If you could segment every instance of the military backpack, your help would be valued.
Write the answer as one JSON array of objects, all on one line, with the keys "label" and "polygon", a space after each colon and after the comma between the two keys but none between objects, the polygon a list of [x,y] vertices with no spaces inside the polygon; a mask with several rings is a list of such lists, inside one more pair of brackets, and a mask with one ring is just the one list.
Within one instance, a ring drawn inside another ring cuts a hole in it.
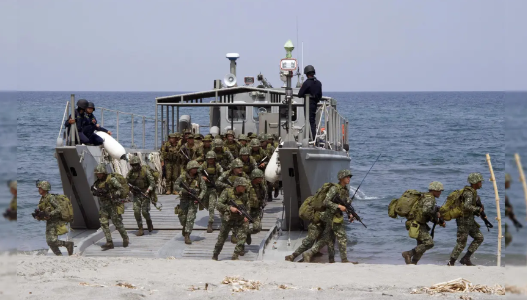
[{"label": "military backpack", "polygon": [[73,208],[70,199],[66,196],[65,195],[53,194],[60,208],[61,213],[60,218],[61,220],[69,223],[73,222]]},{"label": "military backpack", "polygon": [[121,186],[120,193],[120,198],[124,199],[128,198],[129,192],[129,188],[127,179],[120,174],[118,173],[112,173],[108,175],[106,182],[108,184],[112,177],[116,178],[118,182],[119,182]]},{"label": "military backpack", "polygon": [[299,212],[299,217],[304,220],[313,222],[317,223],[319,221],[317,212],[321,212],[325,210],[324,203],[325,198],[331,187],[336,186],[338,187],[338,185],[333,183],[325,183],[322,187],[318,189],[315,195],[309,197],[304,201],[300,207]]},{"label": "military backpack", "polygon": [[453,219],[456,219],[463,216],[463,194],[466,188],[462,188],[464,189],[456,190],[449,194],[445,202],[441,207],[439,212],[441,216],[445,221],[449,221]]},{"label": "military backpack", "polygon": [[405,191],[401,197],[397,199],[393,199],[389,205],[388,210],[388,215],[392,218],[397,218],[397,216],[404,217],[408,219],[413,219],[415,216],[415,211],[414,211],[417,206],[418,201],[422,198],[424,193],[422,193],[416,190],[411,189],[406,191]]}]

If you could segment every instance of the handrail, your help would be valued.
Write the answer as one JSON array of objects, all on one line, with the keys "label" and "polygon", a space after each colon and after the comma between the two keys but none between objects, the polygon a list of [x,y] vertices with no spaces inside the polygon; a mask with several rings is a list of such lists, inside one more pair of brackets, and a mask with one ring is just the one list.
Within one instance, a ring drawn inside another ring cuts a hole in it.
[{"label": "handrail", "polygon": [[[331,102],[323,100],[322,105],[317,108],[316,114],[321,113],[316,123],[316,128],[314,141],[308,143],[317,145],[319,141],[324,140],[324,148],[332,150],[337,150],[339,151],[343,149],[344,144],[347,144],[348,136],[348,129],[347,127],[349,124],[348,120],[339,114],[335,107],[331,105]],[[306,116],[306,124],[308,124],[309,120]],[[305,102],[310,101],[306,97]]]},{"label": "handrail", "polygon": [[58,138],[60,138],[60,136],[61,136],[65,121],[65,117],[67,113],[67,111],[69,107],[69,101],[67,101],[65,110],[63,116],[62,123],[61,121],[61,126],[59,130]]}]

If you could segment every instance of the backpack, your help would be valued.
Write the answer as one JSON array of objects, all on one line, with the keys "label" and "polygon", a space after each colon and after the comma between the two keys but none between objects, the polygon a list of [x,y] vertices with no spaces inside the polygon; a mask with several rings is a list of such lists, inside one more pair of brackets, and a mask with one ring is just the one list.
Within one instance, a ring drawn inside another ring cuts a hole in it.
[{"label": "backpack", "polygon": [[66,196],[65,195],[53,194],[60,207],[61,213],[60,218],[61,220],[69,223],[73,222],[73,208],[70,199]]},{"label": "backpack", "polygon": [[124,199],[128,198],[129,192],[129,188],[127,179],[120,174],[118,173],[113,173],[108,175],[107,183],[112,177],[116,178],[121,185],[121,191],[120,189],[121,196],[119,196],[123,199]]},{"label": "backpack", "polygon": [[333,183],[325,183],[322,187],[318,189],[314,196],[310,196],[304,201],[300,207],[299,212],[299,217],[306,221],[315,221],[315,217],[316,212],[321,212],[325,210],[323,203],[326,196],[332,186],[337,186]]},{"label": "backpack", "polygon": [[414,217],[414,213],[412,211],[418,202],[424,194],[416,190],[411,189],[406,191],[405,191],[401,197],[397,199],[393,199],[389,205],[388,210],[388,215],[392,218],[396,218],[397,216],[404,217],[408,219],[412,219]]},{"label": "backpack", "polygon": [[463,198],[463,193],[465,188],[458,190],[456,190],[449,194],[445,202],[441,207],[439,212],[441,216],[445,221],[449,221],[453,219],[457,219],[463,215],[463,210],[462,206]]},{"label": "backpack", "polygon": [[148,169],[151,173],[154,178],[155,183],[156,187],[159,183],[160,173],[149,165],[148,164],[146,165]]}]

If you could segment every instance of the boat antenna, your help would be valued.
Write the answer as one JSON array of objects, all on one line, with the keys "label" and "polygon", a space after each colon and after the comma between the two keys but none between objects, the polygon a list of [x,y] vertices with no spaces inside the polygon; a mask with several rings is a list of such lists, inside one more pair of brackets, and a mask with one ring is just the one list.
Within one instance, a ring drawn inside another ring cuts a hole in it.
[{"label": "boat antenna", "polygon": [[[297,66],[297,71],[295,75],[297,76],[297,83],[296,88],[301,88],[301,87],[303,83],[303,77],[304,76],[300,77],[301,75],[300,70],[300,66]],[[299,44],[298,33],[298,17],[296,17],[296,21],[297,37],[297,45]],[[302,62],[303,64],[303,59]]]},{"label": "boat antenna", "polygon": [[366,174],[357,188],[351,199],[352,202],[355,197],[357,193],[357,192],[367,176],[368,176],[369,172],[371,171],[373,167],[379,159],[382,154],[381,152],[377,158]]}]

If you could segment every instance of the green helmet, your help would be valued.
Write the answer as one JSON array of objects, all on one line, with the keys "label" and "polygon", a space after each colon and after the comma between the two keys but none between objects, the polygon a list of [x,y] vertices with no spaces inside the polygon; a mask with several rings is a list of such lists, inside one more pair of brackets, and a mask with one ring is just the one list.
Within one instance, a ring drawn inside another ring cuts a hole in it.
[{"label": "green helmet", "polygon": [[212,142],[213,138],[211,134],[206,135],[203,139],[203,141],[208,141]]},{"label": "green helmet", "polygon": [[481,173],[470,173],[468,177],[468,182],[471,184],[477,184],[479,182],[484,181],[483,177]]},{"label": "green helmet", "polygon": [[101,163],[97,165],[94,171],[94,173],[107,174],[108,174],[106,169],[106,165],[103,163]]},{"label": "green helmet", "polygon": [[243,162],[238,158],[236,159],[234,159],[231,164],[231,168],[242,168],[243,166]]},{"label": "green helmet", "polygon": [[444,191],[444,188],[442,183],[437,181],[434,181],[430,183],[428,189],[431,191]]},{"label": "green helmet", "polygon": [[240,136],[238,138],[239,142],[240,141],[244,140],[247,141],[249,140],[247,136],[248,135],[242,134],[240,134]]},{"label": "green helmet", "polygon": [[208,151],[206,155],[206,159],[216,159],[216,153],[213,151]]},{"label": "green helmet", "polygon": [[251,173],[251,175],[250,175],[252,180],[256,178],[263,178],[264,176],[264,174],[262,170],[258,169],[254,169]]},{"label": "green helmet", "polygon": [[225,136],[232,135],[233,135],[233,138],[235,134],[233,130],[228,130],[225,135]]},{"label": "green helmet", "polygon": [[169,138],[177,138],[177,137],[176,133],[170,133],[169,136]]},{"label": "green helmet", "polygon": [[267,134],[267,140],[274,140],[274,138],[272,134]]},{"label": "green helmet", "polygon": [[242,147],[244,148],[241,148],[239,155],[250,155],[250,150],[246,147]]},{"label": "green helmet", "polygon": [[512,179],[510,174],[506,173],[505,176],[505,182],[510,182],[508,183],[512,182]]},{"label": "green helmet", "polygon": [[249,138],[254,139],[258,138],[256,137],[258,136],[254,133],[252,133],[249,137]]},{"label": "green helmet", "polygon": [[131,165],[136,164],[140,164],[141,162],[140,158],[137,156],[132,156],[129,162],[130,164]]},{"label": "green helmet", "polygon": [[223,147],[223,145],[224,145],[222,140],[220,139],[215,139],[214,142],[214,148],[219,147]]},{"label": "green helmet", "polygon": [[47,191],[51,190],[51,186],[49,182],[47,181],[40,181],[37,185],[38,188],[42,188],[43,190]]},{"label": "green helmet", "polygon": [[195,137],[195,135],[191,133],[189,135],[188,133],[187,139],[194,139]]},{"label": "green helmet", "polygon": [[17,180],[12,180],[14,181],[8,181],[8,186],[10,189],[14,189],[17,190]]},{"label": "green helmet", "polygon": [[246,179],[242,177],[239,177],[234,180],[233,185],[236,189],[237,186],[247,186],[248,184],[247,180]]},{"label": "green helmet", "polygon": [[176,134],[175,132],[175,137],[179,139],[181,138],[181,133],[177,132]]},{"label": "green helmet", "polygon": [[263,133],[259,135],[258,134],[258,138],[260,141],[267,140],[266,135],[267,134]]},{"label": "green helmet", "polygon": [[188,170],[194,169],[195,168],[199,168],[200,166],[201,165],[197,162],[198,161],[192,160],[188,162],[186,168]]},{"label": "green helmet", "polygon": [[259,140],[255,138],[256,139],[251,140],[250,145],[252,147],[260,147],[260,142]]},{"label": "green helmet", "polygon": [[201,134],[196,134],[195,139],[202,140],[203,140],[204,136]]},{"label": "green helmet", "polygon": [[192,133],[190,129],[185,129],[183,132],[183,134],[188,134],[186,133],[191,134]]},{"label": "green helmet", "polygon": [[344,169],[338,172],[338,180],[342,180],[340,179],[350,176],[348,177],[352,177],[351,171],[347,169]]}]

